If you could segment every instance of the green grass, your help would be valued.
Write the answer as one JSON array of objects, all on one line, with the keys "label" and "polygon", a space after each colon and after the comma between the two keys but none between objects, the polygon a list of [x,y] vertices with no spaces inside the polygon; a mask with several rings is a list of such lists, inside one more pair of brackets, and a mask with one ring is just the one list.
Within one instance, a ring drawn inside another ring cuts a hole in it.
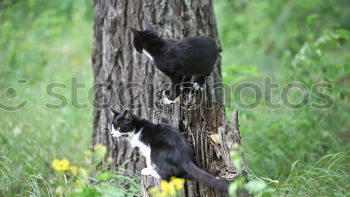
[{"label": "green grass", "polygon": [[[275,189],[273,193],[276,196],[344,196],[349,195],[350,187],[348,183],[350,179],[349,169],[350,165],[350,147],[347,140],[343,140],[340,135],[336,130],[342,128],[341,123],[347,121],[348,114],[340,115],[338,111],[330,110],[321,115],[306,109],[301,111],[285,110],[277,110],[273,111],[262,109],[255,109],[254,112],[241,110],[240,122],[243,146],[247,155],[248,165],[251,177],[264,180],[270,187]],[[333,115],[339,118],[335,124],[330,123],[328,119],[334,119]],[[313,116],[309,116],[310,112]]]},{"label": "green grass", "polygon": [[[222,4],[223,0],[217,0],[216,5],[217,18],[224,51],[222,68],[225,83],[234,85],[242,81],[253,81],[261,85],[262,77],[271,76],[274,82],[285,84],[291,81],[298,80],[310,85],[313,81],[324,80],[336,84],[336,88],[330,92],[335,100],[335,105],[329,110],[316,110],[309,107],[298,110],[283,108],[275,110],[268,110],[262,101],[259,107],[249,110],[240,108],[240,120],[243,148],[247,156],[250,178],[264,181],[269,187],[264,196],[350,196],[350,134],[350,117],[348,81],[346,77],[349,73],[349,46],[346,41],[336,42],[333,39],[329,46],[322,46],[323,58],[318,60],[312,52],[305,55],[306,61],[293,65],[289,64],[293,59],[305,42],[315,44],[318,37],[329,35],[321,29],[333,30],[335,26],[347,29],[348,7],[338,3],[332,6],[320,1],[296,1],[286,4],[282,2],[271,4],[266,1],[252,1],[247,5],[242,0],[228,6]],[[0,11],[0,103],[8,105],[13,105],[26,100],[27,104],[22,110],[14,112],[0,111],[0,196],[63,196],[75,191],[74,180],[70,177],[65,181],[62,174],[53,170],[50,165],[53,160],[67,158],[71,163],[85,168],[89,167],[84,152],[90,148],[92,132],[92,107],[89,103],[88,93],[93,81],[91,62],[92,33],[92,9],[89,1],[46,1],[42,0],[20,1],[7,1],[5,9]],[[132,195],[138,192],[137,176],[120,172],[113,172],[90,186],[106,196],[119,196]],[[62,83],[67,87],[54,89],[67,98],[67,105],[59,109],[50,109],[46,104],[58,104],[59,100],[47,94],[46,86],[53,83]],[[83,109],[78,109],[71,104],[74,100],[70,88],[73,77],[86,86],[78,91],[79,103],[88,105]],[[314,28],[306,28],[305,20],[311,12],[325,14],[319,16],[324,22],[317,22]],[[27,84],[17,84],[18,79],[27,79]],[[232,103],[231,95],[227,95],[227,105]],[[244,99],[251,100],[251,94],[244,94]],[[300,11],[291,15],[293,9]],[[17,92],[7,89],[12,86]],[[278,96],[278,90],[272,97]],[[337,81],[344,78],[343,83]]]},{"label": "green grass", "polygon": [[[243,147],[247,155],[247,161],[251,178],[261,180],[268,184],[270,190],[264,195],[281,196],[349,196],[350,168],[350,149],[349,142],[350,118],[348,79],[339,84],[339,79],[347,79],[350,73],[349,54],[349,26],[343,19],[350,15],[350,6],[343,6],[342,1],[333,2],[321,1],[278,1],[274,2],[266,1],[232,1],[218,0],[215,7],[223,49],[223,59],[222,63],[224,83],[234,85],[240,82],[253,82],[259,86],[264,88],[264,78],[269,77],[281,87],[290,82],[302,82],[308,88],[318,82],[329,82],[335,87],[326,93],[334,99],[334,106],[326,110],[317,110],[307,106],[297,110],[288,108],[284,106],[276,110],[268,109],[264,97],[257,108],[247,109],[234,102],[235,95],[226,95],[226,101],[229,112],[236,106],[240,111],[240,122]],[[272,102],[281,104],[281,88],[272,91]],[[242,99],[247,102],[255,100],[250,91],[245,91]],[[294,102],[298,102],[302,98],[297,92],[289,97]],[[320,101],[311,96],[311,101]],[[303,51],[299,49],[306,46],[307,50]]]},{"label": "green grass", "polygon": [[[80,83],[85,83],[87,88],[80,92],[79,101],[88,103],[87,95],[88,89],[92,84],[92,75],[90,58],[92,39],[91,21],[83,20],[81,14],[76,14],[71,22],[67,22],[67,19],[62,19],[63,15],[54,13],[55,7],[47,6],[45,11],[36,13],[35,10],[27,10],[23,13],[16,13],[16,9],[20,6],[18,2],[7,9],[1,16],[5,20],[1,25],[1,39],[2,46],[0,50],[1,61],[1,68],[0,102],[7,105],[14,105],[25,100],[27,104],[22,110],[11,112],[0,110],[0,196],[46,196],[50,193],[54,193],[56,188],[56,176],[50,165],[54,158],[69,158],[72,163],[80,163],[84,155],[84,151],[89,149],[92,129],[92,109],[91,105],[84,109],[77,109],[72,106],[70,88],[71,78],[76,77]],[[69,98],[67,105],[60,109],[51,109],[46,106],[47,103],[57,103],[58,101],[47,94],[46,87],[51,83],[59,83],[66,84],[68,88],[54,89]],[[16,99],[7,99],[4,94],[8,87],[13,87],[18,92],[7,92],[10,97],[17,95]],[[17,84],[18,79],[27,79],[27,84]]]},{"label": "green grass", "polygon": [[[22,109],[13,111],[0,110],[0,196],[65,196],[69,194],[73,196],[86,195],[98,192],[106,196],[122,197],[135,195],[139,190],[139,183],[134,175],[113,170],[109,175],[103,169],[95,173],[93,162],[84,153],[90,149],[92,138],[92,100],[89,94],[93,81],[91,61],[92,41],[92,7],[90,1],[49,1],[35,0],[33,1],[16,2],[4,1],[6,9],[0,14],[1,21],[0,26],[0,56],[1,60],[0,82],[1,104],[8,106],[15,106],[25,101],[26,105]],[[69,172],[65,175],[61,172],[55,171],[51,166],[52,160],[67,158],[71,164],[96,175],[93,182],[80,173],[76,176]],[[52,91],[65,97],[64,105],[60,107],[49,107],[49,105],[57,105],[63,102],[53,95],[48,93],[48,87],[53,84],[61,84]],[[84,88],[74,91],[72,84],[75,78],[79,84],[84,84]],[[85,185],[85,189],[78,190],[76,186],[78,179]],[[83,104],[87,107],[80,108],[76,107],[75,103]],[[17,80],[27,80],[24,84],[19,84]]]},{"label": "green grass", "polygon": [[[79,110],[74,108],[69,102],[65,107],[58,110],[46,108],[46,102],[54,103],[58,101],[52,98],[47,95],[45,87],[52,82],[56,82],[65,84],[69,87],[71,77],[77,77],[81,83],[85,83],[87,87],[91,87],[92,81],[92,76],[89,56],[90,52],[89,47],[81,47],[84,46],[90,46],[92,33],[90,23],[78,24],[86,34],[82,35],[78,30],[69,30],[53,39],[36,39],[32,41],[28,41],[33,48],[25,49],[20,47],[15,50],[22,55],[26,53],[35,53],[36,49],[36,45],[46,48],[40,56],[26,63],[26,67],[35,66],[37,62],[47,61],[43,67],[39,67],[26,75],[32,75],[26,85],[13,85],[17,90],[18,98],[16,102],[20,102],[24,100],[28,101],[27,105],[21,110],[16,112],[8,112],[0,110],[1,123],[0,126],[0,159],[0,180],[1,184],[0,189],[0,195],[4,196],[12,193],[18,196],[26,196],[36,188],[40,188],[40,192],[44,192],[44,188],[45,184],[54,185],[53,179],[54,173],[49,165],[54,158],[61,158],[66,157],[76,163],[83,159],[82,157],[85,150],[88,150],[91,141],[92,121],[92,109],[90,104],[88,108]],[[67,88],[60,91],[69,98],[71,89]],[[8,101],[8,99],[1,97],[0,101],[9,104],[15,104],[15,101]],[[16,83],[16,78],[10,78],[8,83]],[[87,95],[83,94],[81,100],[87,101]],[[19,68],[19,73],[26,71]],[[1,88],[1,92],[6,91]]]}]

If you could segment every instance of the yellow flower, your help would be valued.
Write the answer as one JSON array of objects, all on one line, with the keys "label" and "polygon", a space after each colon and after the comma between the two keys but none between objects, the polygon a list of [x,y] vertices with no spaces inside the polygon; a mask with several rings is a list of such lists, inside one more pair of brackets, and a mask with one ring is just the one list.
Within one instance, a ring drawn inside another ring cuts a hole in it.
[{"label": "yellow flower", "polygon": [[56,171],[66,171],[69,167],[69,160],[65,159],[61,160],[55,159],[54,160],[51,165]]},{"label": "yellow flower", "polygon": [[153,186],[155,187],[151,187],[148,191],[148,193],[153,195],[154,194],[155,194],[159,192],[159,187],[157,186]]},{"label": "yellow flower", "polygon": [[160,188],[164,191],[168,191],[169,187],[170,187],[168,182],[162,181],[160,185]]},{"label": "yellow flower", "polygon": [[176,190],[180,190],[184,187],[185,179],[181,178],[172,177],[171,179],[174,185]]},{"label": "yellow flower", "polygon": [[167,197],[167,193],[163,192],[159,192],[161,193],[157,193],[154,197]]},{"label": "yellow flower", "polygon": [[[151,187],[148,191],[149,194],[154,197],[167,197],[167,193],[166,191],[162,191],[160,187],[161,186],[153,186],[155,187]],[[164,188],[164,185],[163,186]]]},{"label": "yellow flower", "polygon": [[78,171],[78,167],[73,165],[70,165],[70,163],[68,159],[58,160],[60,159],[54,159],[54,160],[51,165],[56,171],[71,171],[73,175],[77,175]]},{"label": "yellow flower", "polygon": [[170,184],[170,186],[168,192],[170,195],[175,195],[176,193],[176,192],[175,188],[173,184]]},{"label": "yellow flower", "polygon": [[148,192],[150,194],[154,197],[167,197],[176,195],[180,190],[184,187],[185,179],[181,178],[172,177],[170,182],[161,181],[160,186],[155,186],[149,189]]},{"label": "yellow flower", "polygon": [[160,186],[163,192],[167,195],[167,194],[172,195],[174,195],[176,192],[173,184],[171,183],[165,182],[161,182],[161,185]]},{"label": "yellow flower", "polygon": [[73,175],[77,175],[78,169],[78,167],[73,165],[72,166],[68,166],[67,170],[71,171]]}]

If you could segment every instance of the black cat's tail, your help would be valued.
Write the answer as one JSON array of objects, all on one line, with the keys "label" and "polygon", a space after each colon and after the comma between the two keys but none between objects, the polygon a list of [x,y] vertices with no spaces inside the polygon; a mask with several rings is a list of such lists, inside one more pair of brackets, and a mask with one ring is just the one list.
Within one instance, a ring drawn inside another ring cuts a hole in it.
[{"label": "black cat's tail", "polygon": [[190,177],[203,183],[213,188],[218,189],[223,191],[228,192],[228,185],[225,181],[217,179],[217,178],[211,175],[205,171],[197,167],[194,163],[190,162],[189,162],[185,164],[184,169]]}]

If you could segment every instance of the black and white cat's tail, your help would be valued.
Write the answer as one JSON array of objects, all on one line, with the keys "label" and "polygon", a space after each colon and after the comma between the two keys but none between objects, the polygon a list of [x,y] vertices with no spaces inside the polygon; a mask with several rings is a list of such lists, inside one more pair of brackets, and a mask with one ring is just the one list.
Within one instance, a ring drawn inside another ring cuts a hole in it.
[{"label": "black and white cat's tail", "polygon": [[188,164],[185,164],[184,168],[187,173],[191,178],[199,181],[213,188],[218,189],[223,191],[228,192],[228,185],[225,181],[217,179],[217,178],[196,166],[194,163],[190,162],[186,163]]}]

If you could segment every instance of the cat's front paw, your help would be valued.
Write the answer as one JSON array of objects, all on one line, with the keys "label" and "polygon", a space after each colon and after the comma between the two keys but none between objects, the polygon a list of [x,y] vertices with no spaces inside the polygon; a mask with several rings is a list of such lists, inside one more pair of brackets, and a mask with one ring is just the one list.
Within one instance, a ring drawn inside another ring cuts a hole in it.
[{"label": "cat's front paw", "polygon": [[180,102],[180,97],[178,97],[174,100],[173,101],[169,99],[166,97],[165,96],[162,100],[163,104],[166,105],[174,104],[175,103]]},{"label": "cat's front paw", "polygon": [[203,90],[203,86],[202,88],[196,81],[194,84],[193,82],[193,88],[196,90],[194,91]]},{"label": "cat's front paw", "polygon": [[141,174],[146,176],[151,175],[151,173],[152,169],[148,168],[144,168],[141,170]]},{"label": "cat's front paw", "polygon": [[171,100],[172,95],[171,97],[170,92],[171,94],[170,90],[163,90],[161,94],[162,94],[161,103],[165,105],[168,105],[173,104],[177,102],[179,102],[179,97],[178,97],[173,100]]},{"label": "cat's front paw", "polygon": [[154,169],[150,168],[145,168],[141,170],[141,174],[145,176],[152,176],[156,178],[160,178],[160,176]]},{"label": "cat's front paw", "polygon": [[165,96],[162,100],[163,104],[166,105],[174,104],[175,102],[176,101],[172,101],[166,97]]}]

